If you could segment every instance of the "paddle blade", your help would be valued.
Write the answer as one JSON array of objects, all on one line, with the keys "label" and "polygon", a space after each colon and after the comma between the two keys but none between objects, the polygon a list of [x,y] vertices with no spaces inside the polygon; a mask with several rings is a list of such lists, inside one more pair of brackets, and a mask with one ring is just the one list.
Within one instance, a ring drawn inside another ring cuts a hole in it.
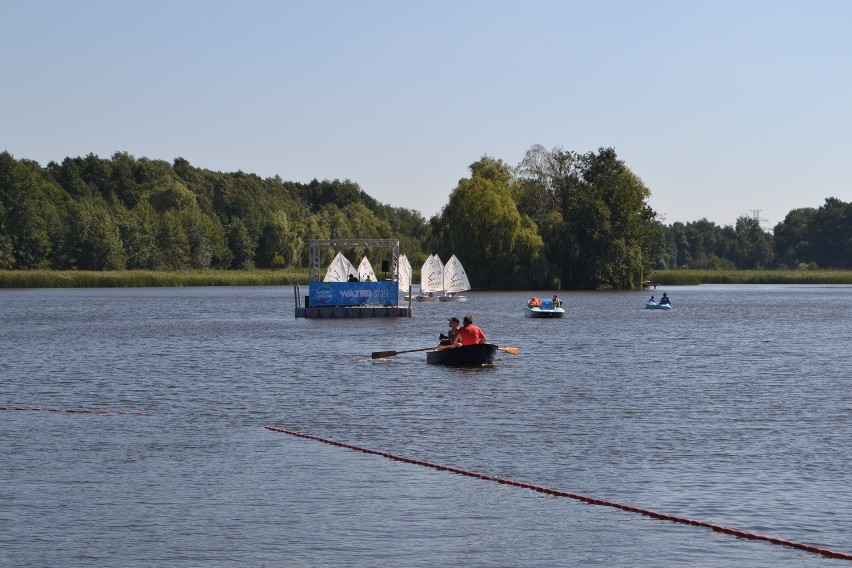
[{"label": "paddle blade", "polygon": [[520,348],[516,347],[498,347],[498,350],[506,352],[514,355],[518,355],[520,352]]},{"label": "paddle blade", "polygon": [[398,352],[396,351],[381,351],[379,352],[373,352],[372,355],[372,359],[376,359],[394,356],[398,354]]}]

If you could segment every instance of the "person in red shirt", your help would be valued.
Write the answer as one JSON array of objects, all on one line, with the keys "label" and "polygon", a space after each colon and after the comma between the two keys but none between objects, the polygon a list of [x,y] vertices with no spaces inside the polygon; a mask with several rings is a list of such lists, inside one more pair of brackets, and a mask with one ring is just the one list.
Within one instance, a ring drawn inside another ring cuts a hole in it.
[{"label": "person in red shirt", "polygon": [[458,328],[458,332],[454,341],[454,346],[465,346],[486,343],[486,337],[481,328],[473,324],[473,319],[471,315],[468,315],[463,318],[463,326]]}]

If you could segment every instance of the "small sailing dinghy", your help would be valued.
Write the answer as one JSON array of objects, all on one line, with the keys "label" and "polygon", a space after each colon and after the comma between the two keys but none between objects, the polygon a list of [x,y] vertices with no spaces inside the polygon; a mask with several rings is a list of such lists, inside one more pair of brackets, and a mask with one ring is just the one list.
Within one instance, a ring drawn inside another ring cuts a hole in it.
[{"label": "small sailing dinghy", "polygon": [[401,254],[399,257],[398,274],[398,286],[400,293],[404,294],[404,300],[410,300],[408,295],[411,287],[412,268],[406,254]]},{"label": "small sailing dinghy", "polygon": [[358,273],[359,281],[364,282],[377,282],[378,280],[369,261],[365,255],[361,261],[358,268]]},{"label": "small sailing dinghy", "polygon": [[428,257],[421,269],[421,291],[414,299],[419,302],[437,302],[439,297],[443,292],[443,279],[444,265],[436,253]]},{"label": "small sailing dinghy", "polygon": [[458,293],[471,289],[470,282],[462,265],[458,258],[453,254],[444,267],[443,278],[443,286],[444,294],[438,298],[442,302],[467,302],[467,297]]},{"label": "small sailing dinghy", "polygon": [[328,268],[323,282],[345,282],[349,281],[351,276],[358,280],[359,275],[358,271],[346,257],[339,251]]}]

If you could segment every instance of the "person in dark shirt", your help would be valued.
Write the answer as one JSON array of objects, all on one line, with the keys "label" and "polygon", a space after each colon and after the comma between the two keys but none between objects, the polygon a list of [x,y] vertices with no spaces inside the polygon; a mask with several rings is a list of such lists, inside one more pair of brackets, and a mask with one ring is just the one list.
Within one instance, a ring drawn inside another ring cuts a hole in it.
[{"label": "person in dark shirt", "polygon": [[455,339],[458,333],[459,320],[457,317],[453,317],[448,320],[449,324],[449,328],[448,335],[440,334],[440,345],[453,345]]}]

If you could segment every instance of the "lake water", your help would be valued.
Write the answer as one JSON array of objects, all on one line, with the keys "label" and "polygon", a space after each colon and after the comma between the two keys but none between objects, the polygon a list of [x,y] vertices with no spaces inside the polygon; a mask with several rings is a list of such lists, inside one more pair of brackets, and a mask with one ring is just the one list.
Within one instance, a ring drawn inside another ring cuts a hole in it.
[{"label": "lake water", "polygon": [[[416,304],[413,319],[295,320],[291,287],[0,291],[0,407],[110,410],[104,414],[9,410],[0,413],[0,566],[767,566],[837,566],[844,562],[793,549],[414,465],[266,430],[271,425],[421,460],[512,479],[848,553],[852,545],[852,286],[709,286],[667,288],[674,310],[644,310],[645,298],[665,291],[562,293],[568,313],[564,320],[525,320],[522,307],[533,293],[470,293],[467,304]],[[499,354],[494,368],[452,369],[426,365],[424,352],[373,360],[370,352],[433,346],[450,316],[472,314],[494,344],[520,347],[521,355]]]}]

